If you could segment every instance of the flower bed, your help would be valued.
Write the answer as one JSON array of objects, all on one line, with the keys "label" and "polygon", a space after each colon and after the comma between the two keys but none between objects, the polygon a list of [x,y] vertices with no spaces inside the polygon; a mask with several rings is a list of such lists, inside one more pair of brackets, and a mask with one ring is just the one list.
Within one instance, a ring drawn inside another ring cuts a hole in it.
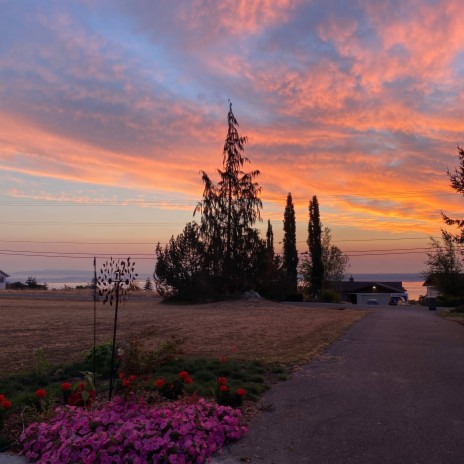
[{"label": "flower bed", "polygon": [[83,464],[100,463],[125,463],[144,464],[150,462],[175,464],[204,463],[228,441],[240,438],[247,428],[241,424],[241,410],[210,403],[203,399],[190,403],[178,401],[159,405],[149,405],[143,399],[137,400],[132,398],[127,401],[118,397],[101,408],[90,411],[81,408],[68,406],[56,409],[56,416],[48,422],[34,423],[28,427],[21,437],[21,442],[26,456],[41,463],[60,464],[83,462]]}]

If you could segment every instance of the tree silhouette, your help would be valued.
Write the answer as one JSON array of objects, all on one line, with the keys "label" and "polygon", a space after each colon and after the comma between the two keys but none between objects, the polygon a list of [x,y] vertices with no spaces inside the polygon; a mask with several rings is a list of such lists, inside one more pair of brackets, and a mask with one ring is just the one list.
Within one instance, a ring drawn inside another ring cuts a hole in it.
[{"label": "tree silhouette", "polygon": [[[464,196],[464,149],[458,145],[458,156],[459,164],[457,169],[456,167],[452,173],[448,168],[447,173],[450,180],[450,185],[454,190]],[[464,243],[464,219],[452,219],[442,212],[441,213],[445,223],[450,226],[454,226],[458,228],[460,232],[457,234],[452,234],[448,231],[442,230],[442,234],[445,242],[450,239],[460,244]]]},{"label": "tree silhouette", "polygon": [[324,277],[324,268],[322,250],[322,225],[320,221],[319,205],[317,196],[313,196],[312,200],[310,200],[309,207],[308,241],[307,241],[311,263],[310,288],[311,294],[316,297],[320,292],[322,290]]},{"label": "tree silhouette", "polygon": [[296,225],[295,212],[291,193],[288,193],[286,205],[284,213],[284,226],[283,249],[283,268],[287,278],[287,290],[289,295],[296,294],[297,292],[297,278],[298,256],[296,244]]},{"label": "tree silhouette", "polygon": [[203,199],[198,204],[194,213],[201,213],[200,227],[201,235],[206,245],[209,265],[213,275],[220,278],[226,292],[238,289],[245,284],[243,277],[243,269],[250,254],[250,235],[254,239],[256,235],[253,228],[256,221],[261,220],[260,212],[262,208],[262,203],[259,197],[262,189],[255,180],[260,174],[258,170],[243,172],[244,163],[249,163],[249,159],[243,155],[247,137],[240,136],[238,132],[238,123],[232,111],[232,103],[229,102],[228,123],[228,129],[223,150],[223,170],[218,169],[219,179],[217,184],[211,180],[207,173],[202,170],[202,179],[204,186]]}]

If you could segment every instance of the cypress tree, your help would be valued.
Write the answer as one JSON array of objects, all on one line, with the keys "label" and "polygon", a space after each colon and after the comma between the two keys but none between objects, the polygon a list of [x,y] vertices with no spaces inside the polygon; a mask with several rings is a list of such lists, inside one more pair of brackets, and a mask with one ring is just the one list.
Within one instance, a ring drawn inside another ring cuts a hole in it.
[{"label": "cypress tree", "polygon": [[320,219],[319,206],[317,196],[313,196],[312,200],[309,203],[309,213],[308,236],[307,244],[308,244],[311,261],[310,290],[313,296],[317,297],[322,289],[324,277],[324,271],[322,245],[322,226]]},{"label": "cypress tree", "polygon": [[283,268],[287,278],[287,287],[289,296],[297,293],[297,277],[298,255],[296,245],[296,227],[295,212],[293,203],[291,193],[288,193],[286,205],[284,213],[284,226],[283,249]]},{"label": "cypress tree", "polygon": [[271,258],[274,258],[274,236],[272,226],[270,220],[268,220],[268,226],[266,234],[266,248]]}]

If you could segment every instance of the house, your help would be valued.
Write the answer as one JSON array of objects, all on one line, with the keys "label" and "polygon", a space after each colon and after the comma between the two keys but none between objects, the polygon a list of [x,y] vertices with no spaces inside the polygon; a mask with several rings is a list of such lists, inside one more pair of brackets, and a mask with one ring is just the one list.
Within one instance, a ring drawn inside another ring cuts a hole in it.
[{"label": "house", "polygon": [[380,304],[388,304],[392,296],[401,296],[408,302],[408,295],[401,282],[362,281],[356,282],[352,276],[348,281],[339,282],[337,285],[340,290],[342,300],[350,302],[354,304],[367,304],[368,300],[375,299]]},{"label": "house", "polygon": [[11,276],[1,270],[0,271],[0,290],[4,290],[6,287],[6,278]]}]

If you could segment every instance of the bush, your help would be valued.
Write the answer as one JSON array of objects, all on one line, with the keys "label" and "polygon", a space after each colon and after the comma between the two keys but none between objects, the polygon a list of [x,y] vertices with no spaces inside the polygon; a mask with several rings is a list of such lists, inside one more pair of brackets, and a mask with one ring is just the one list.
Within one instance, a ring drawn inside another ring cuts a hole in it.
[{"label": "bush", "polygon": [[438,296],[436,300],[436,302],[437,306],[446,307],[456,307],[464,305],[464,297],[462,296],[448,296],[444,295],[442,296]]},{"label": "bush", "polygon": [[294,302],[303,302],[303,294],[301,293],[291,293],[293,294],[288,294],[285,299],[285,301]]}]

